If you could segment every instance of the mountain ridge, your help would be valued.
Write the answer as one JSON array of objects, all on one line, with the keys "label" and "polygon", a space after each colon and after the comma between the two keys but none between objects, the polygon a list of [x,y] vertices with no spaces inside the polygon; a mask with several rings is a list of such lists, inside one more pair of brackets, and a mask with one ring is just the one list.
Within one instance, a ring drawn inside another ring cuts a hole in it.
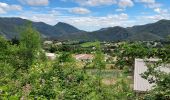
[{"label": "mountain ridge", "polygon": [[[39,31],[44,38],[56,37],[60,37],[61,35],[69,32],[69,34],[76,33],[76,32],[80,32],[82,31],[68,24],[64,24],[60,25],[61,26],[56,27],[57,24],[53,26],[45,23],[43,22],[35,22],[31,21],[32,23],[33,27],[38,31]],[[20,18],[16,17],[7,17],[9,18],[4,17],[2,18],[1,16],[0,21],[0,33],[1,35],[5,35],[8,38],[18,37],[19,34],[18,33],[16,28],[24,25],[28,21],[30,21],[30,20]],[[63,30],[64,25],[67,27],[67,30]],[[59,24],[63,23],[61,22],[57,23]]]},{"label": "mountain ridge", "polygon": [[[45,38],[59,40],[87,40],[91,41],[95,40],[104,41],[111,41],[134,40],[136,41],[137,40],[143,41],[148,40],[156,40],[165,39],[169,34],[170,36],[170,20],[166,20],[164,19],[156,22],[143,25],[138,25],[126,28],[118,26],[105,28],[100,28],[102,29],[91,32],[87,32],[79,29],[73,26],[63,22],[59,22],[55,25],[50,25],[43,22],[35,22],[31,21],[33,25],[34,28],[41,33],[42,37]],[[4,17],[0,17],[0,35],[2,35],[10,39],[16,37],[20,36],[19,35],[16,29],[16,27],[19,27],[23,25],[28,21],[30,21],[31,20],[24,19],[17,17],[7,17],[9,18]]]}]

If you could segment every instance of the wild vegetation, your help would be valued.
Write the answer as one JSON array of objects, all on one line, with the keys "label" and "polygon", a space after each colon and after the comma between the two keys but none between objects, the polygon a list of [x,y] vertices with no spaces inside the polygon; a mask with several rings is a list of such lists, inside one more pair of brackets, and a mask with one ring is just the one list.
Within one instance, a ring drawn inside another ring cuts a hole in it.
[{"label": "wild vegetation", "polygon": [[[9,41],[1,36],[0,37],[0,99],[5,100],[59,100],[133,100],[137,99],[150,100],[168,100],[170,96],[170,74],[166,73],[156,72],[155,70],[156,66],[151,68],[142,76],[147,79],[150,74],[156,78],[155,83],[156,85],[154,89],[145,94],[147,95],[136,96],[131,86],[133,79],[127,76],[132,75],[133,71],[134,59],[137,58],[141,58],[158,57],[163,59],[161,63],[169,63],[169,45],[164,45],[163,48],[147,46],[146,44],[139,42],[132,43],[128,42],[124,43],[112,43],[116,46],[110,46],[113,44],[109,42],[108,48],[114,47],[114,51],[107,52],[107,46],[101,45],[102,43],[98,42],[81,44],[74,44],[74,47],[70,44],[58,45],[51,44],[46,49],[42,44],[40,33],[35,30],[29,22],[25,27],[20,27],[20,38],[18,42],[13,41]],[[78,53],[90,53],[94,55],[93,61],[88,63],[82,66],[87,66],[85,67],[78,67],[77,63],[79,62],[72,55]],[[45,52],[52,52],[58,55],[55,60],[50,60],[46,57]],[[106,54],[112,56],[105,60]],[[111,64],[111,67],[107,68],[106,66]],[[112,61],[115,57],[116,61]]]}]

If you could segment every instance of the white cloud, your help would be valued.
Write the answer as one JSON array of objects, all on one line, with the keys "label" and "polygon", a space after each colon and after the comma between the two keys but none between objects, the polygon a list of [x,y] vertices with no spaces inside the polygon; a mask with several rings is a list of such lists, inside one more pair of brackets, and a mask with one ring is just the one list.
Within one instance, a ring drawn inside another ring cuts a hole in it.
[{"label": "white cloud", "polygon": [[76,8],[71,8],[73,9],[69,10],[71,13],[78,14],[89,14],[91,11],[85,8],[78,7],[74,7]]},{"label": "white cloud", "polygon": [[22,9],[22,7],[18,5],[10,5],[6,3],[0,2],[0,14],[3,14],[8,12],[9,11],[21,11]]},{"label": "white cloud", "polygon": [[151,8],[157,8],[162,6],[162,4],[158,3],[150,3],[152,4],[147,4],[146,7]]},{"label": "white cloud", "polygon": [[161,9],[159,8],[154,10],[159,14],[151,15],[149,15],[137,16],[136,21],[138,24],[145,24],[154,22],[164,19],[170,20],[170,13],[169,12],[165,10],[166,11],[161,11],[165,9]]},{"label": "white cloud", "polygon": [[125,26],[130,25],[126,23],[128,23],[128,15],[123,13],[122,14],[106,15],[108,16],[98,17],[92,17],[94,16],[88,17],[68,17],[60,19],[61,20],[64,22],[68,23],[77,27],[81,29],[90,31],[94,30],[92,31],[105,27],[121,26]]},{"label": "white cloud", "polygon": [[154,11],[158,13],[162,12],[161,11],[161,9],[159,8],[155,8]]},{"label": "white cloud", "polygon": [[170,14],[164,14],[162,15],[158,14],[156,15],[146,16],[142,16],[139,18],[143,20],[143,22],[148,22],[146,21],[150,22],[153,22],[158,21],[164,19],[168,19],[169,21],[170,17]]},{"label": "white cloud", "polygon": [[0,14],[3,14],[7,12],[1,8],[0,9]]},{"label": "white cloud", "polygon": [[32,6],[47,6],[49,4],[49,0],[19,0],[21,3],[26,4]]},{"label": "white cloud", "polygon": [[[134,16],[133,15],[133,19],[131,19],[132,17],[129,17],[126,13],[116,14],[112,14],[104,16],[87,16],[83,17],[77,16],[66,16],[61,14],[57,11],[56,10],[52,10],[47,13],[33,12],[26,12],[19,15],[15,17],[19,17],[27,19],[38,22],[44,22],[51,25],[54,25],[59,22],[64,22],[73,25],[78,28],[82,30],[91,31],[97,30],[101,28],[107,27],[120,26],[125,27],[129,27],[135,25],[140,25],[149,23],[159,21],[157,20],[166,19],[170,19],[170,15],[167,11],[167,13],[159,13],[154,15],[150,15]],[[158,8],[157,10],[159,11]],[[59,13],[56,13],[57,12]]]},{"label": "white cloud", "polygon": [[95,6],[108,5],[112,5],[117,3],[116,0],[73,0],[83,6]]},{"label": "white cloud", "polygon": [[150,8],[157,8],[162,6],[162,4],[158,3],[154,0],[134,0],[137,2],[144,3],[145,5],[145,7]]},{"label": "white cloud", "polygon": [[115,10],[117,12],[121,12],[126,10],[124,9],[120,8]]},{"label": "white cloud", "polygon": [[[144,3],[146,8],[149,8],[154,9],[152,10],[160,15],[147,16],[145,16],[149,18],[147,19],[154,20],[163,19],[164,17],[160,14],[164,14],[168,13],[168,10],[167,9],[163,9],[161,8],[162,4],[156,2],[156,0],[136,0],[136,2],[139,2]],[[144,16],[144,18],[145,18],[145,17]]]},{"label": "white cloud", "polygon": [[[160,19],[165,19],[165,16],[157,15],[153,15],[155,16],[145,16],[145,18],[155,21],[162,20]],[[166,17],[166,19],[167,19],[167,18]]]},{"label": "white cloud", "polygon": [[67,2],[67,0],[61,0],[59,1],[66,2]]},{"label": "white cloud", "polygon": [[121,8],[132,7],[134,5],[133,1],[129,0],[120,0],[118,4],[120,8],[121,6]]},{"label": "white cloud", "polygon": [[21,15],[15,16],[16,17],[20,17],[26,19],[27,19],[38,22],[44,22],[51,25],[54,25],[59,22],[63,22],[73,25],[78,28],[83,30],[92,31],[97,30],[104,27],[121,26],[129,26],[130,24],[129,17],[128,15],[124,13],[118,14],[113,14],[101,17],[89,16],[84,17],[74,16],[70,16],[56,15],[52,10],[51,12],[44,14],[43,13],[29,12],[22,13]]},{"label": "white cloud", "polygon": [[59,12],[55,10],[52,10],[46,13],[43,13],[30,11],[26,11],[20,14],[21,15],[17,15],[14,17],[21,17],[22,18],[31,20],[37,22],[44,22],[51,25],[55,25],[57,21],[58,16],[60,16],[60,12]]},{"label": "white cloud", "polygon": [[161,14],[167,13],[169,11],[167,9],[155,8],[154,11]]},{"label": "white cloud", "polygon": [[86,14],[92,13],[91,12],[91,11],[85,8],[81,7],[77,7],[69,8],[58,7],[54,8],[54,10],[61,11],[65,11],[75,14],[83,14],[81,15]]},{"label": "white cloud", "polygon": [[155,0],[135,0],[136,2],[147,3],[155,3]]}]

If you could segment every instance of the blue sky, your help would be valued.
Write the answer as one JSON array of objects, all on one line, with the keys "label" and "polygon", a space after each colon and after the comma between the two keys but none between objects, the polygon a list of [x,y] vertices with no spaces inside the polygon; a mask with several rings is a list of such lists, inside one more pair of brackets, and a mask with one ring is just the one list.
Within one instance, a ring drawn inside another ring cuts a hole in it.
[{"label": "blue sky", "polygon": [[92,31],[100,29],[100,28],[117,26],[128,27],[135,25],[140,25],[155,22],[162,19],[170,19],[170,0],[0,0],[0,17],[20,17],[26,19],[27,19],[38,22],[40,21],[52,25],[58,24],[56,23],[60,22],[64,22],[73,25],[78,28],[84,30],[88,31]]}]

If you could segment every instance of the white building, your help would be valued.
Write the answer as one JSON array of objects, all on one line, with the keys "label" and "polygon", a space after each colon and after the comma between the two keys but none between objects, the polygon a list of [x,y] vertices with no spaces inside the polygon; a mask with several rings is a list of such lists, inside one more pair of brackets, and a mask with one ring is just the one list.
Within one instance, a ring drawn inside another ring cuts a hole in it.
[{"label": "white building", "polygon": [[53,41],[44,41],[44,45],[46,45],[53,44]]},{"label": "white building", "polygon": [[48,59],[53,60],[55,60],[56,56],[56,54],[54,53],[45,53]]},{"label": "white building", "polygon": [[[135,59],[135,63],[134,76],[134,91],[137,92],[145,92],[151,90],[153,85],[155,84],[151,84],[148,82],[149,81],[141,77],[141,74],[145,72],[146,70],[147,72],[147,67],[145,61],[146,60],[140,59]],[[158,67],[158,70],[165,72],[170,73],[170,67],[160,67],[162,66]],[[146,61],[150,61],[155,62],[160,60],[158,59],[149,59]]]}]

